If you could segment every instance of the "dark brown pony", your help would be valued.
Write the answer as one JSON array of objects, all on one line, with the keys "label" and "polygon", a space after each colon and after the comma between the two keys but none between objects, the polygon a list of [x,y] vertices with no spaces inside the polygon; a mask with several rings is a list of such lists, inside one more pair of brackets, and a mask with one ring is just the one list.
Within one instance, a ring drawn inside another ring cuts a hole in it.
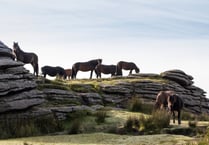
[{"label": "dark brown pony", "polygon": [[87,71],[91,71],[90,75],[90,79],[92,79],[92,75],[94,70],[95,70],[96,65],[102,63],[102,59],[93,59],[95,60],[91,60],[86,62],[78,62],[74,64],[73,64],[72,68],[72,72],[71,79],[75,79],[78,71],[80,70],[81,71],[85,71],[83,72]]},{"label": "dark brown pony", "polygon": [[22,50],[20,48],[18,44],[19,43],[15,43],[14,41],[13,46],[14,52],[16,56],[17,61],[20,61],[26,64],[30,63],[32,66],[34,70],[34,75],[38,76],[39,70],[38,61],[38,57],[35,53],[29,52],[25,52]]},{"label": "dark brown pony", "polygon": [[170,96],[169,95],[167,100],[168,104],[168,108],[169,112],[171,112],[173,115],[173,123],[175,123],[175,111],[179,112],[178,113],[178,124],[181,124],[181,109],[183,108],[184,104],[182,98],[176,94]]},{"label": "dark brown pony", "polygon": [[63,68],[59,66],[54,67],[52,66],[45,66],[41,67],[41,69],[42,73],[45,79],[47,74],[48,75],[52,77],[56,76],[57,77],[61,78],[66,79],[66,73],[64,69],[65,68]]},{"label": "dark brown pony", "polygon": [[122,75],[122,69],[126,70],[130,70],[129,74],[132,74],[132,72],[134,69],[136,73],[139,73],[140,71],[138,67],[137,67],[135,63],[131,62],[120,61],[117,63],[116,74],[117,75]]},{"label": "dark brown pony", "polygon": [[66,76],[68,77],[68,80],[70,80],[72,73],[72,69],[65,69]]},{"label": "dark brown pony", "polygon": [[176,93],[173,91],[160,91],[157,95],[155,105],[155,109],[166,109],[166,107],[168,103],[167,104],[168,97],[173,95]]},{"label": "dark brown pony", "polygon": [[106,74],[111,74],[111,76],[114,76],[116,72],[116,65],[108,65],[98,64],[95,69],[95,72],[97,76],[97,78],[100,77],[101,79],[101,73]]}]

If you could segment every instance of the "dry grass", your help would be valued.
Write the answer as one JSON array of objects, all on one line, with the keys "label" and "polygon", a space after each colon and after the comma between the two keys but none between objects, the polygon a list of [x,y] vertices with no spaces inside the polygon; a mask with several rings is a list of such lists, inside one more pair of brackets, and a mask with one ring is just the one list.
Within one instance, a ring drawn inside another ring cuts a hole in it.
[{"label": "dry grass", "polygon": [[50,136],[38,137],[24,138],[18,139],[6,140],[0,141],[0,145],[23,145],[24,143],[28,145],[83,145],[81,144],[90,145],[138,145],[142,144],[146,145],[155,145],[162,144],[166,145],[181,144],[187,144],[185,143],[192,140],[192,138],[179,135],[165,135],[167,134],[158,135],[134,136],[122,135],[124,136],[111,134],[103,133],[92,133],[94,134],[89,134],[69,135]]}]

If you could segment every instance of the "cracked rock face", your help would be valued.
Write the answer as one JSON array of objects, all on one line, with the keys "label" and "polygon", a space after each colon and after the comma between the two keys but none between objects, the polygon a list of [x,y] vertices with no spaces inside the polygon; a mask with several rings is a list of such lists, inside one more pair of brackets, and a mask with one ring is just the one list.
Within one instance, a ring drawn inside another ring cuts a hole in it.
[{"label": "cracked rock face", "polygon": [[0,41],[0,113],[10,112],[14,111],[27,109],[40,104],[44,102],[43,95],[43,93],[36,89],[37,85],[32,74],[29,74],[27,70],[22,66],[25,65],[21,62],[14,61],[14,56],[12,50]]}]

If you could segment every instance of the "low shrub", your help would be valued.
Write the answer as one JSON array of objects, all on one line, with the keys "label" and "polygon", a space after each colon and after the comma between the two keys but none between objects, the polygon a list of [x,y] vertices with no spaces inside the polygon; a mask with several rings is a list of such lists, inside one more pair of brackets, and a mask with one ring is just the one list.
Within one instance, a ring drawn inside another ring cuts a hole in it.
[{"label": "low shrub", "polygon": [[72,121],[71,126],[69,129],[68,134],[77,134],[81,132],[80,128],[81,130],[81,125],[82,123],[80,119],[76,119]]},{"label": "low shrub", "polygon": [[161,129],[166,128],[169,126],[170,120],[170,115],[165,111],[155,111],[157,112],[153,112],[151,116],[146,117],[143,115],[138,116],[140,117],[133,116],[135,117],[129,117],[125,123],[124,126],[125,129],[129,132],[137,131],[146,133],[153,132],[159,132]]},{"label": "low shrub", "polygon": [[161,110],[153,112],[151,116],[146,118],[142,118],[143,121],[140,122],[144,124],[141,125],[144,126],[144,130],[160,130],[164,128],[167,128],[169,126],[170,122],[170,115],[164,110]]},{"label": "low shrub", "polygon": [[105,121],[106,116],[107,118],[107,111],[102,110],[98,110],[100,111],[97,111],[95,115],[96,117],[95,121],[99,124],[102,123],[106,122]]},{"label": "low shrub", "polygon": [[142,111],[142,101],[135,97],[134,97],[130,100],[129,100],[128,104],[128,108],[130,111],[137,112]]},{"label": "low shrub", "polygon": [[92,115],[92,113],[86,110],[75,110],[77,111],[68,113],[66,117],[67,117],[66,121],[68,122],[69,126],[68,125],[67,130],[68,134],[77,134],[81,132],[82,132],[81,127],[84,120],[85,122],[85,118],[89,115]]},{"label": "low shrub", "polygon": [[138,117],[134,116],[129,116],[125,123],[124,127],[128,132],[137,131],[139,130],[140,125],[140,121]]},{"label": "low shrub", "polygon": [[209,115],[207,113],[203,113],[199,115],[198,115],[197,119],[200,121],[209,121]]},{"label": "low shrub", "polygon": [[144,103],[143,101],[136,97],[132,97],[132,98],[133,99],[129,100],[128,105],[128,110],[134,112],[140,112],[148,114],[151,114],[153,110],[153,105],[151,104]]},{"label": "low shrub", "polygon": [[184,111],[182,111],[181,114],[181,119],[184,120],[196,120],[196,115],[192,113]]},{"label": "low shrub", "polygon": [[17,115],[12,117],[6,116],[0,122],[0,129],[1,135],[0,133],[0,138],[9,138],[24,137],[41,135],[55,132],[59,131],[63,129],[57,120],[55,120],[53,116],[48,116],[37,118],[32,118],[26,117],[28,118],[23,118]]}]

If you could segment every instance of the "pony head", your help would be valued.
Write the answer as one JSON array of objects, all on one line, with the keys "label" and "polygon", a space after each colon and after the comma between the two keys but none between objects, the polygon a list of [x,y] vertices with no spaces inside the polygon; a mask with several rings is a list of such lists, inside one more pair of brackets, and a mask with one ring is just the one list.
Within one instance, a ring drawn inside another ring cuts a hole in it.
[{"label": "pony head", "polygon": [[13,49],[15,53],[20,49],[18,43],[19,42],[13,42]]},{"label": "pony head", "polygon": [[137,66],[135,69],[136,74],[137,73],[141,72],[140,71],[140,70]]}]

